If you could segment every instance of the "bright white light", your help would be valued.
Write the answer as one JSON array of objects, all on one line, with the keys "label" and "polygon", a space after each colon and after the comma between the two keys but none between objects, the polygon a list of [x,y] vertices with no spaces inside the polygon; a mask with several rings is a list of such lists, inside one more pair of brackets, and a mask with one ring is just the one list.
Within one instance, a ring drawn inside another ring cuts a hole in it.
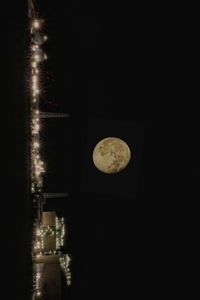
[{"label": "bright white light", "polygon": [[35,68],[37,67],[37,62],[35,61],[32,62],[32,67]]},{"label": "bright white light", "polygon": [[34,148],[39,148],[40,144],[38,142],[34,142],[33,145]]},{"label": "bright white light", "polygon": [[68,264],[71,260],[71,259],[68,254],[66,257],[67,259]]},{"label": "bright white light", "polygon": [[37,229],[36,234],[38,236],[42,235],[41,234],[41,233],[40,229]]},{"label": "bright white light", "polygon": [[41,22],[37,19],[35,19],[32,24],[33,28],[35,29],[39,29],[41,26]]},{"label": "bright white light", "polygon": [[40,125],[38,124],[36,124],[34,129],[36,129],[34,130],[38,132],[40,128]]},{"label": "bright white light", "polygon": [[32,47],[32,51],[35,51],[36,49],[36,45],[33,45]]}]

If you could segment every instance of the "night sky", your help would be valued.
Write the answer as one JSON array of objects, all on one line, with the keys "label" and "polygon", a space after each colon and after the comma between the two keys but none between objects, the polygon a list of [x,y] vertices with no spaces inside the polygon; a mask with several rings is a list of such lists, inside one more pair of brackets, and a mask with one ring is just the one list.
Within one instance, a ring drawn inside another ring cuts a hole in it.
[{"label": "night sky", "polygon": [[[183,53],[180,48],[182,29],[172,16],[169,21],[162,8],[158,17],[153,9],[141,4],[131,8],[123,4],[109,6],[107,2],[53,1],[43,0],[40,6],[41,14],[46,20],[45,31],[49,38],[45,48],[49,58],[43,69],[42,110],[69,113],[70,118],[66,120],[44,120],[42,134],[42,154],[47,165],[44,192],[70,192],[67,200],[50,200],[45,209],[55,209],[66,217],[69,227],[68,247],[73,259],[73,283],[68,299],[114,299],[118,296],[122,299],[192,299],[196,282],[193,270],[196,261],[198,237],[197,232],[197,207],[199,196],[198,182],[199,176],[198,113],[189,82],[184,83]],[[27,75],[28,32],[25,1],[15,1],[13,5],[7,4],[1,11],[1,73],[2,135],[2,147],[7,154],[1,157],[3,169],[1,200],[2,242],[1,279],[3,299],[30,299],[30,246],[31,208],[29,196],[28,132],[28,81]],[[97,171],[92,162],[92,151],[98,140],[108,136],[120,137],[128,143],[132,152],[131,162],[123,172],[113,175],[106,175]]]}]

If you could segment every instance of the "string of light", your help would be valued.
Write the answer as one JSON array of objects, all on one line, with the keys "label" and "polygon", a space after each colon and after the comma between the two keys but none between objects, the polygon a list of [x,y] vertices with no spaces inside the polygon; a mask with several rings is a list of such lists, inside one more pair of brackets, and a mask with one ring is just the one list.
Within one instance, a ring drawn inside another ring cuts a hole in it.
[{"label": "string of light", "polygon": [[32,19],[30,27],[31,39],[30,67],[31,65],[31,127],[31,168],[32,188],[32,192],[41,191],[43,183],[43,175],[45,171],[44,163],[41,157],[40,140],[41,121],[40,114],[40,100],[41,86],[40,82],[41,70],[41,63],[47,59],[47,55],[46,55],[41,47],[47,40],[47,36],[43,34],[42,30],[44,22],[44,19]]},{"label": "string of light", "polygon": [[[30,90],[31,124],[31,192],[33,196],[33,200],[37,205],[37,212],[42,213],[43,209],[43,178],[46,168],[43,160],[41,156],[41,133],[42,123],[41,125],[42,113],[40,110],[40,106],[42,86],[41,82],[42,68],[42,63],[47,60],[47,56],[42,47],[48,39],[46,35],[43,33],[44,23],[43,19],[36,17],[36,14],[32,0],[29,0],[29,9],[31,10],[30,17]],[[58,260],[66,278],[66,283],[69,287],[71,284],[71,278],[70,263],[71,259],[68,254],[63,254],[61,249],[64,245],[65,235],[65,227],[64,218],[55,217],[55,226],[43,226],[38,218],[34,224],[33,241],[32,253],[34,269],[33,276],[33,296],[40,300],[42,296],[42,276],[43,270],[40,268],[41,264],[37,261],[46,255],[50,255],[57,256]],[[45,247],[45,240],[50,236],[55,238],[55,248],[47,251]]]}]

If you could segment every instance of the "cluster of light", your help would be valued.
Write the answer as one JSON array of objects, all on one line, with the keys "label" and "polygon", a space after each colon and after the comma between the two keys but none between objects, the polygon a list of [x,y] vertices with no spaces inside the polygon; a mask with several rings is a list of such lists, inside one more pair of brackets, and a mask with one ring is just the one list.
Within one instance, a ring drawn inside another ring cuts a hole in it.
[{"label": "cluster of light", "polygon": [[42,254],[45,255],[49,255],[50,253],[43,252],[45,240],[43,239],[48,236],[51,236],[55,238],[55,243],[56,251],[51,251],[51,254],[57,254],[60,249],[60,247],[64,246],[65,240],[64,242],[65,234],[65,229],[64,218],[60,219],[56,217],[56,222],[57,226],[53,225],[54,226],[46,226],[38,225],[35,230],[35,238],[34,247],[35,255],[39,253],[37,252],[42,250]]},{"label": "cluster of light", "polygon": [[41,174],[45,172],[44,168],[43,164],[44,165],[43,161],[39,160],[35,160],[34,162],[35,166],[35,175],[37,179]]},{"label": "cluster of light", "polygon": [[39,259],[43,254],[44,242],[42,236],[42,231],[40,226],[38,222],[37,224],[35,224],[34,232],[32,233],[34,233],[33,244],[33,253],[32,251],[33,255],[34,260],[35,259]]},{"label": "cluster of light", "polygon": [[[41,296],[42,294],[42,273],[41,264],[39,264],[35,263],[35,266],[33,276],[33,283],[34,293],[36,297],[37,298]],[[35,300],[35,297],[34,298]]]},{"label": "cluster of light", "polygon": [[67,285],[70,286],[71,284],[71,276],[70,263],[71,259],[68,254],[64,255],[63,255],[59,258],[61,267],[63,270],[65,274],[66,280]]},{"label": "cluster of light", "polygon": [[61,225],[61,220],[63,219],[59,219],[57,216],[56,219],[55,224],[56,222],[55,226],[56,224],[56,230],[60,229]]},{"label": "cluster of light", "polygon": [[40,187],[41,189],[43,182],[42,175],[45,171],[43,162],[41,158],[40,151],[40,129],[41,131],[40,117],[39,104],[41,87],[40,84],[40,64],[43,60],[47,59],[47,55],[43,51],[40,46],[47,40],[47,36],[44,36],[41,31],[44,20],[38,18],[31,20],[31,26],[30,31],[32,36],[30,48],[31,50],[30,58],[31,74],[30,83],[31,81],[31,131],[32,135],[31,152],[31,160],[32,178],[32,182],[31,191],[34,193]]},{"label": "cluster of light", "polygon": [[41,243],[38,241],[37,241],[34,246],[35,251],[36,250],[39,250],[41,247]]},{"label": "cluster of light", "polygon": [[40,147],[40,143],[38,141],[34,141],[33,144],[33,149],[36,149]]},{"label": "cluster of light", "polygon": [[50,250],[48,251],[44,251],[43,250],[42,255],[46,256],[47,255],[57,255],[58,253],[59,252],[55,250],[53,251],[54,250]]},{"label": "cluster of light", "polygon": [[35,193],[35,186],[32,182],[31,188],[31,192],[34,193]]},{"label": "cluster of light", "polygon": [[56,249],[58,249],[62,246],[64,246],[65,229],[64,218],[59,219],[59,218],[56,217]]},{"label": "cluster of light", "polygon": [[39,236],[41,235],[41,230],[38,228],[36,231],[36,235]]},{"label": "cluster of light", "polygon": [[[41,143],[40,139],[41,123],[40,104],[41,86],[40,73],[41,75],[40,64],[47,59],[47,56],[41,48],[41,46],[48,39],[47,36],[43,35],[41,31],[44,20],[38,18],[31,20],[30,32],[32,36],[30,48],[30,60],[31,76],[30,81],[31,103],[31,191],[34,196],[34,202],[40,203],[40,196],[42,195],[43,183],[44,163],[40,156]],[[71,286],[70,256],[62,254],[61,246],[64,246],[65,230],[64,218],[60,218],[56,217],[55,226],[41,226],[39,222],[35,228],[34,235],[33,250],[33,254],[37,266],[41,265],[37,259],[44,255],[58,255],[59,257],[61,266],[65,273],[67,286]],[[34,291],[34,298],[41,298],[42,294],[41,283],[42,275],[38,268],[34,275],[35,286]],[[52,236],[55,240],[56,246],[56,250],[44,251],[44,236]]]},{"label": "cluster of light", "polygon": [[41,28],[42,20],[38,19],[36,19],[32,21],[32,28],[37,30]]},{"label": "cluster of light", "polygon": [[60,244],[61,242],[61,246],[64,246],[64,242],[65,232],[65,227],[66,226],[62,225],[61,230],[61,239]]},{"label": "cluster of light", "polygon": [[[65,229],[64,218],[60,219],[56,217],[56,225],[54,226],[41,226],[36,228],[35,235],[36,243],[34,246],[34,248],[35,250],[44,249],[44,237],[47,236],[55,236],[56,248],[58,251],[60,248],[60,247],[64,246],[65,240],[64,242],[65,236]],[[37,243],[39,240],[40,242],[40,248]]]},{"label": "cluster of light", "polygon": [[61,242],[59,237],[56,237],[56,249],[59,249],[61,245]]},{"label": "cluster of light", "polygon": [[62,225],[61,228],[61,236],[64,237],[65,235],[65,225]]},{"label": "cluster of light", "polygon": [[38,259],[42,256],[42,252],[40,250],[40,252],[36,254],[36,258]]},{"label": "cluster of light", "polygon": [[60,228],[61,232],[61,242],[60,242],[62,247],[63,246],[64,246],[65,231],[64,217],[63,219],[62,217],[60,221],[61,225],[61,230]]},{"label": "cluster of light", "polygon": [[55,226],[41,226],[40,233],[40,234],[42,237],[48,235],[55,235],[56,233]]},{"label": "cluster of light", "polygon": [[41,295],[41,291],[37,291],[36,294],[37,297],[40,297]]},{"label": "cluster of light", "polygon": [[[35,227],[34,233],[35,239],[35,244],[34,242],[35,248],[35,252],[36,264],[40,264],[38,260],[41,256],[56,255],[58,255],[60,263],[60,265],[64,273],[66,280],[66,285],[70,287],[72,280],[71,276],[70,263],[71,259],[69,255],[67,254],[63,254],[61,249],[60,251],[60,247],[64,245],[65,227],[64,218],[60,218],[56,217],[55,221],[55,225],[50,226],[48,225],[46,226],[38,224]],[[44,237],[47,236],[47,238],[52,236],[52,234],[56,242],[56,249],[52,249],[48,251],[44,251]],[[37,293],[40,292],[41,294],[41,286],[40,281],[42,277],[41,272],[38,271],[35,276],[35,280],[36,284],[35,289],[35,294],[37,298]]]}]

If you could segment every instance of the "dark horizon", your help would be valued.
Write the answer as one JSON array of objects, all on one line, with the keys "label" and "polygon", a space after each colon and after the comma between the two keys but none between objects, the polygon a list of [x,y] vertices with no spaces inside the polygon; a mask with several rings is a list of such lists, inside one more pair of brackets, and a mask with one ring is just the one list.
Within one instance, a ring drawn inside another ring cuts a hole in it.
[{"label": "dark horizon", "polygon": [[[172,53],[170,60],[170,40],[162,45],[164,36],[167,41],[166,31],[153,23],[146,10],[138,5],[131,15],[125,5],[115,9],[104,5],[84,3],[73,1],[66,3],[62,1],[59,5],[45,0],[40,4],[41,15],[46,19],[45,32],[49,38],[46,51],[49,58],[45,64],[43,75],[44,90],[41,109],[69,113],[69,120],[43,121],[42,151],[47,167],[47,172],[45,176],[45,191],[54,192],[69,192],[69,197],[65,200],[49,200],[46,210],[55,208],[66,217],[69,228],[69,248],[73,256],[72,283],[69,299],[95,299],[114,298],[118,295],[122,300],[140,293],[141,300],[147,296],[156,299],[190,299],[195,287],[195,279],[191,268],[196,264],[197,244],[197,209],[195,203],[199,194],[198,183],[199,176],[198,113],[186,91],[176,71],[177,61]],[[29,188],[28,138],[29,134],[29,125],[28,82],[26,76],[28,41],[28,25],[26,1],[21,1],[10,6],[6,4],[1,16],[2,48],[2,72],[3,76],[1,96],[2,100],[2,146],[6,151],[6,155],[2,157],[3,164],[2,197],[2,258],[1,262],[2,284],[1,290],[5,299],[30,300],[30,279],[31,269],[30,252],[31,208]],[[121,173],[109,177],[97,172],[91,162],[91,151],[98,140],[111,134],[123,137],[130,143],[136,158],[136,168],[132,163]],[[187,102],[183,103],[183,95],[187,97]]]}]

